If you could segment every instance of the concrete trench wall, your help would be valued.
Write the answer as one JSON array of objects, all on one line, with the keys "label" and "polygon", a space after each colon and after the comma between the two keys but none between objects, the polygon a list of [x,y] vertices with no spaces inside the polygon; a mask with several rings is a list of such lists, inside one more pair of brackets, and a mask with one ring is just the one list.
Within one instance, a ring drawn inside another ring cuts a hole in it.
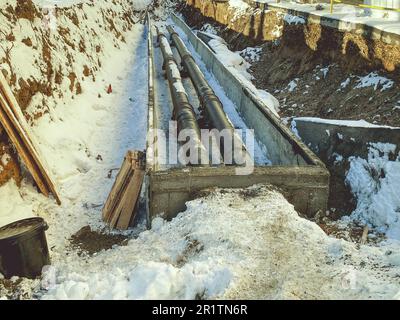
[{"label": "concrete trench wall", "polygon": [[297,211],[310,217],[314,216],[318,211],[325,212],[327,207],[327,202],[329,190],[329,174],[326,169],[318,166],[308,166],[306,167],[294,166],[283,167],[279,166],[273,166],[269,167],[256,167],[253,174],[245,176],[236,175],[235,168],[229,167],[207,168],[195,168],[175,169],[162,172],[152,172],[150,175],[150,217],[161,216],[166,219],[172,219],[180,212],[185,211],[185,203],[193,198],[193,195],[202,190],[218,187],[225,188],[242,188],[258,184],[270,184],[278,187],[282,190],[289,202],[293,204]]},{"label": "concrete trench wall", "polygon": [[350,186],[345,182],[350,165],[352,157],[358,157],[368,161],[371,143],[388,143],[396,146],[395,152],[388,155],[391,161],[395,161],[399,154],[400,150],[400,128],[380,127],[361,127],[347,126],[343,124],[320,123],[306,118],[295,118],[294,120],[297,133],[302,139],[326,164],[331,173],[330,186],[331,195],[328,199],[328,208],[334,208],[333,215],[337,218],[349,214],[356,208],[357,200],[352,193]]},{"label": "concrete trench wall", "polygon": [[389,143],[397,146],[395,153],[398,154],[400,151],[400,128],[380,127],[356,127],[337,124],[322,123],[300,118],[295,118],[296,129],[299,135],[302,139],[316,154],[323,159],[327,159],[331,158],[333,154],[338,154],[346,158],[353,156],[360,157],[364,159],[368,159],[368,147],[370,143]]},{"label": "concrete trench wall", "polygon": [[[147,189],[149,201],[148,214],[150,222],[157,215],[167,219],[172,219],[180,212],[184,211],[186,202],[192,199],[195,194],[202,190],[218,187],[227,188],[241,188],[261,183],[274,185],[280,188],[298,211],[311,217],[319,211],[323,212],[326,210],[329,191],[329,174],[322,162],[279,121],[265,105],[247,89],[243,87],[242,83],[222,65],[207,46],[193,34],[189,28],[179,18],[174,17],[175,23],[181,28],[186,28],[185,32],[207,66],[217,77],[230,99],[239,106],[238,110],[243,116],[248,127],[255,129],[256,137],[266,144],[275,165],[271,166],[257,166],[251,175],[237,175],[235,166],[207,167],[185,167],[159,171],[152,161],[148,161],[148,184]],[[154,115],[149,117],[149,128],[154,128],[156,124]],[[151,153],[154,157],[156,152],[148,143],[147,158]],[[158,108],[150,102],[149,109],[154,114]],[[149,40],[149,47],[153,42]],[[153,74],[154,69],[148,71]],[[149,48],[150,55],[153,49]],[[153,38],[149,33],[149,38]]]}]

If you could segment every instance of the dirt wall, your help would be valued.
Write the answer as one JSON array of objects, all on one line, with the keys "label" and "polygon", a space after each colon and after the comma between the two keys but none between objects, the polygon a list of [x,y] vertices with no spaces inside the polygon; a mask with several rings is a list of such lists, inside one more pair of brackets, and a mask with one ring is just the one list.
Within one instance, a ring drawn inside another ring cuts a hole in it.
[{"label": "dirt wall", "polygon": [[[400,46],[369,38],[355,32],[344,32],[332,27],[328,27],[296,16],[286,15],[276,11],[263,11],[249,7],[240,10],[223,3],[208,1],[187,0],[179,7],[189,26],[200,29],[204,28],[204,24],[210,24],[234,51],[241,50],[249,46],[258,46],[263,50],[258,60],[251,62],[252,66],[250,71],[254,77],[253,81],[256,86],[273,94],[280,102],[280,117],[285,118],[311,116],[331,119],[364,120],[381,125],[400,126]],[[375,85],[360,84],[362,82],[375,81]]]},{"label": "dirt wall", "polygon": [[360,35],[359,27],[352,31],[340,31],[332,27],[323,26],[312,19],[305,18],[305,24],[295,24],[285,19],[285,13],[272,10],[265,10],[249,7],[239,9],[226,3],[220,3],[210,0],[185,0],[180,8],[185,16],[189,18],[189,23],[193,26],[206,19],[218,24],[225,29],[224,32],[229,39],[229,43],[236,49],[240,49],[252,44],[275,40],[286,41],[287,52],[281,54],[291,55],[301,47],[302,51],[307,50],[309,55],[320,55],[322,59],[338,60],[348,63],[351,67],[355,66],[373,69],[382,68],[390,72],[400,69],[400,47],[394,44],[390,44],[383,41]]}]

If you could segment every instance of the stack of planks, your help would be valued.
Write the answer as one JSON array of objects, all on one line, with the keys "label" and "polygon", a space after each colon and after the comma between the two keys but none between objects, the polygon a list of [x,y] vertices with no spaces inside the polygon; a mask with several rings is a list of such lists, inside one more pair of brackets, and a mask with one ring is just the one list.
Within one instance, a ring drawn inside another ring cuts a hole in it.
[{"label": "stack of planks", "polygon": [[43,158],[39,153],[38,144],[34,137],[26,120],[6,80],[0,71],[0,121],[11,142],[13,143],[18,153],[38,186],[39,190],[47,197],[52,193],[59,206],[61,203],[56,187],[49,174],[49,170]]},{"label": "stack of planks", "polygon": [[118,175],[103,209],[103,221],[107,223],[111,228],[115,228],[121,230],[127,230],[134,219],[136,215],[140,195],[145,174],[145,153],[138,151],[128,151]]}]

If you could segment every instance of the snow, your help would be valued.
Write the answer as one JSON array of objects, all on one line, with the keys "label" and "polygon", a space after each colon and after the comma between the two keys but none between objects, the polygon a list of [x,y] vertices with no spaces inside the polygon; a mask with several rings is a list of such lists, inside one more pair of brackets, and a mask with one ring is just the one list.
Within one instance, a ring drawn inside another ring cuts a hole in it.
[{"label": "snow", "polygon": [[238,53],[247,61],[247,62],[252,63],[259,61],[261,57],[262,49],[261,47],[248,47]]},{"label": "snow", "polygon": [[[85,33],[86,27],[96,28],[97,32],[96,42],[102,43],[102,68],[95,72],[96,80],[82,81],[82,95],[69,94],[68,84],[60,87],[65,95],[47,98],[48,112],[34,122],[32,130],[40,143],[39,147],[44,155],[61,190],[62,207],[57,206],[53,201],[37,193],[30,179],[26,177],[19,191],[12,181],[0,188],[0,227],[16,220],[34,215],[44,217],[50,226],[48,233],[49,247],[54,247],[53,260],[56,265],[59,258],[65,255],[68,238],[81,228],[89,224],[95,229],[104,227],[101,217],[101,206],[110,191],[113,181],[107,177],[109,170],[119,167],[127,150],[132,149],[144,150],[146,141],[147,121],[147,58],[146,34],[144,26],[139,24],[134,25],[131,31],[127,30],[124,34],[126,38],[126,43],[119,41],[116,46],[112,35],[99,27],[91,19],[102,15],[101,11],[109,6],[107,1],[93,7],[84,5],[84,11],[90,19],[80,21],[80,31],[73,29],[80,36],[80,32]],[[88,61],[76,55],[73,64],[68,67],[75,71]],[[54,48],[61,63],[68,64],[62,49]],[[122,28],[122,21],[116,16],[114,21],[117,28]],[[113,9],[118,11],[125,4],[122,0],[119,5],[113,4]],[[110,83],[113,87],[113,93],[107,96],[106,89]],[[37,65],[28,68],[35,72]],[[100,154],[102,161],[97,160]],[[61,41],[55,42],[62,46]]]},{"label": "snow", "polygon": [[[59,7],[68,7],[81,3],[89,3],[93,1],[91,0],[33,0],[34,3],[38,5],[43,7],[56,5]],[[132,3],[133,8],[138,11],[146,9],[148,5],[150,5],[153,0],[133,0]]]},{"label": "snow", "polygon": [[[280,193],[268,187],[255,186],[245,190],[216,190],[206,197],[189,202],[187,210],[168,223],[158,218],[153,223],[153,229],[141,233],[137,239],[130,240],[127,246],[113,249],[89,258],[72,255],[56,265],[56,281],[48,291],[44,292],[43,299],[212,299],[263,299],[392,298],[400,291],[400,284],[394,280],[400,267],[394,263],[383,273],[373,267],[398,259],[382,254],[387,248],[361,246],[360,250],[353,244],[329,237],[314,223],[299,217],[292,207]],[[360,261],[365,261],[366,266],[359,268]],[[246,192],[257,195],[248,197]],[[351,253],[351,259],[343,259]]]},{"label": "snow", "polygon": [[[350,168],[345,179],[357,200],[357,207],[352,214],[353,219],[369,224],[380,231],[386,233],[388,238],[400,240],[400,198],[398,193],[400,189],[400,154],[395,155],[396,145],[379,143],[371,143],[369,147],[368,159],[363,159],[359,157],[353,157],[349,159],[350,163]],[[393,161],[389,159],[390,155],[395,157]]]},{"label": "snow", "polygon": [[287,87],[287,89],[289,92],[293,92],[297,87],[298,86],[297,81],[298,83],[299,78],[296,78],[290,82]]},{"label": "snow", "polygon": [[244,13],[246,10],[250,8],[250,6],[245,2],[241,0],[229,0],[229,5],[234,8],[235,8],[237,17]]},{"label": "snow", "polygon": [[[25,191],[20,191],[13,179],[0,188],[0,227],[10,224],[17,220],[34,217],[33,209],[33,205],[28,202],[24,200],[23,196],[20,194]],[[25,186],[25,188],[29,188],[29,186]]]},{"label": "snow", "polygon": [[376,72],[372,72],[367,75],[362,77],[359,77],[358,82],[358,83],[355,88],[357,89],[362,88],[370,87],[374,87],[374,91],[381,87],[380,92],[384,91],[393,87],[394,83],[394,81],[389,79],[385,77],[379,76]]},{"label": "snow", "polygon": [[[127,149],[145,149],[147,114],[147,67],[146,28],[138,24],[125,33],[126,43],[114,41],[104,30],[98,30],[98,42],[103,43],[102,66],[95,73],[96,81],[83,81],[81,95],[66,94],[49,100],[48,112],[33,122],[33,131],[61,189],[62,206],[56,206],[53,201],[39,194],[29,178],[25,178],[20,189],[12,180],[0,188],[0,226],[25,217],[42,216],[50,226],[47,235],[53,266],[45,269],[41,280],[22,280],[26,296],[42,299],[308,299],[324,299],[399,298],[400,255],[396,243],[373,246],[358,245],[329,237],[316,224],[301,217],[279,192],[268,186],[254,186],[245,190],[215,190],[207,196],[189,202],[185,211],[169,222],[156,218],[153,222],[151,230],[144,231],[140,228],[128,232],[130,239],[127,245],[100,252],[92,256],[80,255],[71,247],[68,239],[82,227],[89,225],[95,230],[104,229],[100,211],[114,181],[107,177],[109,170],[119,167]],[[393,150],[393,146],[372,145],[384,153],[383,160],[374,152],[368,164],[385,170],[387,179],[399,181],[398,170],[393,164],[384,164],[386,154]],[[225,99],[224,104],[231,119],[235,126],[243,125],[232,104]],[[221,87],[200,62],[201,68],[220,98],[225,97]],[[102,15],[98,11],[107,2],[99,2],[93,7],[84,7],[91,17]],[[80,68],[88,61],[81,57],[73,61],[72,71]],[[66,64],[66,59],[55,47],[60,63]],[[68,92],[68,83],[60,86],[60,92]],[[114,92],[108,95],[104,92],[110,83]],[[44,76],[32,66],[30,71],[40,77]],[[394,212],[386,220],[375,222],[383,224],[393,218]],[[149,2],[135,1],[138,6]],[[392,197],[392,210],[397,203]],[[30,72],[20,69],[19,74]],[[80,35],[76,29],[73,35]]]},{"label": "snow", "polygon": [[248,72],[248,68],[252,65],[244,59],[240,54],[240,52],[234,52],[230,51],[225,42],[216,37],[217,38],[212,39],[208,44],[213,50],[220,61],[246,86],[253,92],[262,99],[267,106],[273,113],[279,117],[279,102],[273,95],[266,91],[257,89],[252,83],[251,80],[253,79],[252,75]]},{"label": "snow", "polygon": [[304,18],[302,17],[296,16],[294,15],[281,13],[283,16],[284,21],[290,25],[306,24],[304,23],[306,23]]},{"label": "snow", "polygon": [[351,79],[348,77],[347,79],[340,84],[341,89],[345,89],[350,83]]},{"label": "snow", "polygon": [[206,33],[210,35],[217,35],[218,33],[218,32],[213,25],[212,25],[208,23],[207,23],[203,25],[202,26],[200,30],[201,31]]},{"label": "snow", "polygon": [[[260,3],[269,3],[270,9],[277,8],[286,10],[292,13],[297,11],[299,15],[306,16],[310,14],[326,19],[331,18],[339,21],[338,26],[337,27],[341,30],[351,30],[356,28],[357,24],[364,24],[375,28],[379,30],[391,33],[400,34],[400,13],[392,11],[385,10],[365,9],[342,3],[334,3],[334,11],[331,15],[329,5],[324,4],[324,10],[316,10],[316,3],[297,3],[293,1],[282,1],[278,3],[274,0],[256,0]],[[239,2],[240,0],[235,1]]]},{"label": "snow", "polygon": [[395,129],[399,129],[395,127],[393,127],[380,125],[376,125],[368,122],[364,120],[345,120],[325,119],[313,117],[298,117],[293,120],[298,120],[311,122],[325,124],[350,127],[369,128],[380,128]]}]

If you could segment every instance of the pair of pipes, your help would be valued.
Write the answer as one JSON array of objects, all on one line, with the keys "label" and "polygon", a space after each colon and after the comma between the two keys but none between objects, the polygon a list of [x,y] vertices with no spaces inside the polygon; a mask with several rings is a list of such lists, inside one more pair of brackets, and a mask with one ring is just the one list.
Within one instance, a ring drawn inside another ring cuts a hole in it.
[{"label": "pair of pipes", "polygon": [[[201,104],[204,108],[212,127],[216,129],[220,132],[225,131],[232,139],[231,143],[235,146],[240,145],[240,149],[248,156],[245,148],[239,137],[235,134],[235,130],[225,113],[221,102],[206,80],[204,75],[196,63],[193,57],[182,40],[172,27],[168,25],[167,29],[171,37],[172,41],[180,56],[182,64],[192,81],[195,88]],[[168,40],[164,33],[158,30],[158,39],[164,60],[164,66],[169,83],[174,107],[174,117],[178,124],[178,131],[189,129],[194,133],[193,139],[197,142],[196,149],[199,154],[204,156],[204,148],[201,142],[201,135],[194,110],[188,99],[188,97],[183,86],[178,66],[174,58],[172,50]],[[220,151],[225,149],[224,143],[221,140]],[[230,164],[236,164],[233,154]]]}]

